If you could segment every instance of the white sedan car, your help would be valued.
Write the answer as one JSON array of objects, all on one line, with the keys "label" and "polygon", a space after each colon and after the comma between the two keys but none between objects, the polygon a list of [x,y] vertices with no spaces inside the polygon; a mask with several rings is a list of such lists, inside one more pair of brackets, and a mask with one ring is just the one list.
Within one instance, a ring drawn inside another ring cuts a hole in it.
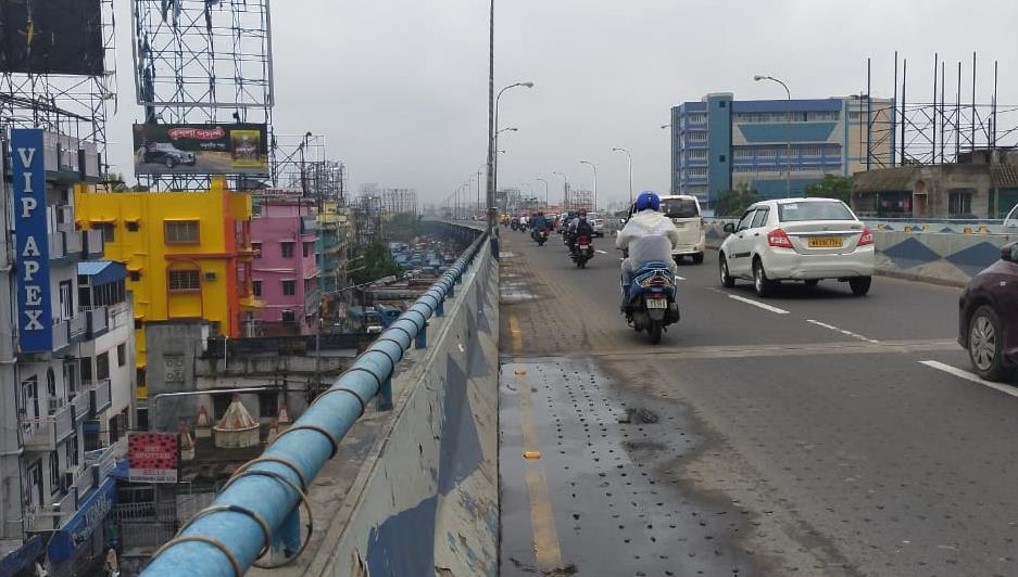
[{"label": "white sedan car", "polygon": [[821,198],[797,198],[761,201],[750,206],[737,224],[727,223],[724,229],[729,234],[719,248],[719,268],[721,284],[728,288],[734,286],[736,279],[752,280],[758,296],[768,296],[779,281],[802,281],[813,287],[822,279],[833,279],[849,283],[854,295],[863,296],[869,291],[875,263],[874,236],[845,203],[835,199]]}]

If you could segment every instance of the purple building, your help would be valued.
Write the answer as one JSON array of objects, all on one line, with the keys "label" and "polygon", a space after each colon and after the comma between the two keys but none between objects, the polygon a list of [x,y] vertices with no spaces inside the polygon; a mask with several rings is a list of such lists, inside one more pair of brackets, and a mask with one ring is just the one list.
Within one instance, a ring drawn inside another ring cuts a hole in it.
[{"label": "purple building", "polygon": [[312,334],[316,328],[321,297],[317,283],[318,273],[316,248],[317,224],[311,213],[311,201],[299,198],[273,198],[260,201],[260,215],[252,219],[252,244],[256,252],[253,270],[253,294],[265,304],[256,313],[257,325],[255,335],[268,336],[292,334]]}]

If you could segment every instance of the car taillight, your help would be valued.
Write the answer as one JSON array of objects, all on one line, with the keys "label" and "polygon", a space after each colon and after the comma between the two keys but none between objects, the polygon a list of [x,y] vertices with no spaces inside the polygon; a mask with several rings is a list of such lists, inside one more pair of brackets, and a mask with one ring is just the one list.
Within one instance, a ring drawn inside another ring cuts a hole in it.
[{"label": "car taillight", "polygon": [[773,247],[794,248],[791,240],[783,229],[778,228],[769,232],[767,237],[769,245]]},{"label": "car taillight", "polygon": [[864,227],[862,233],[858,242],[858,246],[863,246],[870,245],[874,244],[874,237],[872,231],[868,227]]}]

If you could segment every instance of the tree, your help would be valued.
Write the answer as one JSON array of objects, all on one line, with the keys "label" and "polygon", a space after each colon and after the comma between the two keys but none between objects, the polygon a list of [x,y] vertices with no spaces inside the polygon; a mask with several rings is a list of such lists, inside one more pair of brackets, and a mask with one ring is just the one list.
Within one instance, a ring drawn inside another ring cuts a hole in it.
[{"label": "tree", "polygon": [[719,217],[740,217],[750,205],[760,200],[759,196],[754,192],[749,190],[744,183],[735,189],[721,193],[715,204],[715,215]]},{"label": "tree", "polygon": [[390,216],[384,226],[386,233],[386,237],[390,240],[401,242],[410,242],[420,234],[420,218],[413,213],[398,213]]},{"label": "tree", "polygon": [[808,185],[805,190],[807,197],[811,197],[832,198],[840,200],[848,204],[851,202],[851,197],[853,182],[851,177],[830,174],[826,174],[819,183]]},{"label": "tree", "polygon": [[351,281],[355,284],[361,284],[373,281],[389,276],[402,274],[402,268],[397,264],[384,244],[376,241],[367,246],[363,254],[352,261],[358,266],[349,269]]}]

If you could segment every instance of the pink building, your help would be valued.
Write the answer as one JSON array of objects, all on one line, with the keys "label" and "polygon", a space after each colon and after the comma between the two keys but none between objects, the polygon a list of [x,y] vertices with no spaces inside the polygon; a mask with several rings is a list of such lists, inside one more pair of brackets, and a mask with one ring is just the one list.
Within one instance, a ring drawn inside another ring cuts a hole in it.
[{"label": "pink building", "polygon": [[317,283],[318,273],[316,249],[317,223],[311,212],[311,202],[303,199],[276,198],[260,201],[260,214],[252,220],[251,231],[252,244],[256,252],[253,270],[253,294],[266,305],[256,312],[257,329],[254,334],[261,336],[288,334],[309,334],[315,331],[321,297]]}]

